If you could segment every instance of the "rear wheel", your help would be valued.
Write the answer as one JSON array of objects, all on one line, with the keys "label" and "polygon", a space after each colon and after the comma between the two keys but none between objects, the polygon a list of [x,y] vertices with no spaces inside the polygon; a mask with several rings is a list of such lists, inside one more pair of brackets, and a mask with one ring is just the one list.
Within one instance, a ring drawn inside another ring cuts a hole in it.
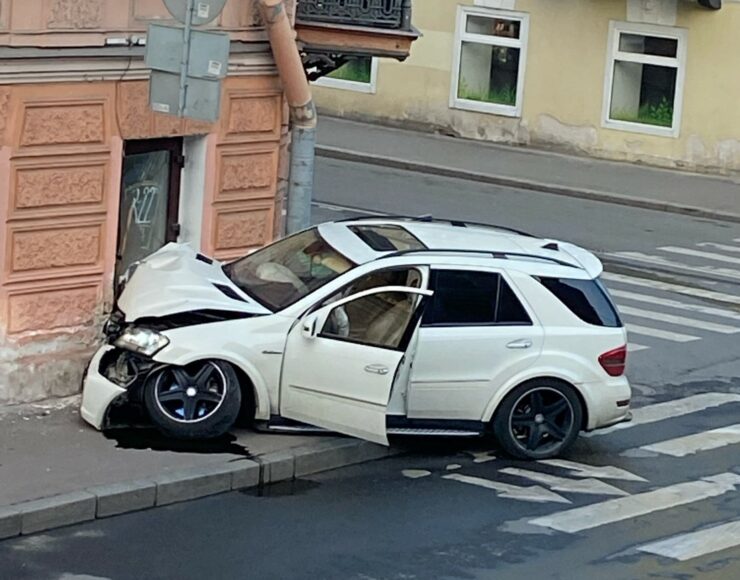
[{"label": "rear wheel", "polygon": [[513,390],[500,405],[493,422],[494,433],[499,443],[508,454],[517,458],[539,460],[555,457],[566,451],[577,438],[582,424],[583,412],[579,398],[572,387],[555,381],[544,379],[523,384]]},{"label": "rear wheel", "polygon": [[203,439],[219,437],[227,432],[234,424],[239,414],[241,406],[241,392],[238,378],[232,366],[225,362],[208,360],[191,364],[185,367],[168,366],[155,372],[147,383],[144,395],[145,405],[152,420],[160,431],[171,437],[185,439]]}]

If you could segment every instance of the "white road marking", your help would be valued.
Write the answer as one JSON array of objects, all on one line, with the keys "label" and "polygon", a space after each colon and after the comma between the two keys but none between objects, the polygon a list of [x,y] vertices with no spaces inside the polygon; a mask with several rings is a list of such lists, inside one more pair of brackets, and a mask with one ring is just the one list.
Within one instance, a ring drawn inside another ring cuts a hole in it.
[{"label": "white road marking", "polygon": [[461,469],[462,467],[462,465],[458,464],[450,464],[446,466],[446,470],[448,471],[452,471]]},{"label": "white road marking", "polygon": [[740,403],[740,394],[726,393],[704,393],[684,398],[632,409],[633,417],[632,421],[628,423],[621,423],[605,429],[583,434],[582,436],[591,437],[604,435],[616,431],[653,423],[676,417],[682,416],[731,403]]},{"label": "white road marking", "polygon": [[543,473],[512,467],[499,470],[500,473],[528,479],[537,483],[541,483],[548,486],[553,491],[568,493],[574,493],[600,495],[625,496],[630,494],[616,487],[593,478],[574,480]]},{"label": "white road marking", "polygon": [[650,347],[635,343],[629,343],[628,346],[628,352],[637,352],[650,349]]},{"label": "white road marking", "polygon": [[624,315],[664,322],[671,324],[685,326],[691,328],[726,334],[734,334],[740,332],[740,328],[690,318],[683,316],[679,316],[620,305],[618,310]]},{"label": "white road marking", "polygon": [[486,479],[456,474],[451,474],[441,477],[444,479],[456,481],[477,486],[496,491],[498,497],[509,499],[539,503],[545,503],[550,502],[571,504],[569,500],[540,486],[523,487],[507,484]]},{"label": "white road marking", "polygon": [[740,475],[733,473],[724,473],[715,476],[702,478],[701,480],[682,483],[631,496],[613,499],[598,503],[564,511],[530,520],[530,524],[568,533],[575,533],[630,519],[719,496],[734,491],[736,486],[740,485]]},{"label": "white road marking", "polygon": [[473,462],[477,464],[489,462],[494,460],[497,458],[489,451],[483,452],[466,452],[474,458]]},{"label": "white road marking", "polygon": [[700,337],[662,330],[629,323],[625,325],[629,333],[653,337],[673,342],[684,343],[701,340]]},{"label": "white road marking", "polygon": [[420,470],[410,469],[408,470],[403,470],[402,473],[403,476],[412,479],[417,479],[429,476],[431,475],[431,472],[426,470]]},{"label": "white road marking", "polygon": [[706,260],[710,260],[740,265],[740,258],[725,255],[685,248],[668,246],[659,248],[662,251],[695,257],[701,258]]},{"label": "white road marking", "polygon": [[636,550],[680,561],[686,561],[735,547],[740,546],[740,519],[732,522],[693,532],[678,535],[638,547]]},{"label": "white road marking", "polygon": [[727,310],[708,306],[684,303],[676,300],[667,299],[645,294],[641,294],[614,289],[609,291],[613,297],[652,304],[686,311],[693,312],[740,321],[740,312],[735,312]]},{"label": "white road marking", "polygon": [[740,424],[729,426],[702,432],[683,437],[668,440],[640,447],[639,449],[676,457],[683,457],[705,451],[712,450],[740,443]]},{"label": "white road marking", "polygon": [[740,246],[733,246],[715,243],[713,242],[706,242],[702,243],[698,243],[697,246],[700,247],[711,247],[719,250],[731,252],[740,252]]},{"label": "white road marking", "polygon": [[696,265],[692,265],[679,262],[675,262],[659,256],[645,254],[638,252],[617,252],[615,253],[607,253],[606,255],[633,261],[657,265],[674,269],[695,272],[701,272],[706,274],[734,279],[740,279],[740,270],[729,269],[710,266]]},{"label": "white road marking", "polygon": [[568,470],[576,477],[618,480],[643,482],[649,481],[626,470],[612,466],[594,466],[562,459],[551,459],[549,460],[541,460],[537,462],[539,463]]},{"label": "white road marking", "polygon": [[733,295],[687,286],[671,283],[610,273],[601,274],[603,279],[624,284],[676,293],[691,296],[697,298],[705,298],[714,301],[740,305],[740,295]]}]

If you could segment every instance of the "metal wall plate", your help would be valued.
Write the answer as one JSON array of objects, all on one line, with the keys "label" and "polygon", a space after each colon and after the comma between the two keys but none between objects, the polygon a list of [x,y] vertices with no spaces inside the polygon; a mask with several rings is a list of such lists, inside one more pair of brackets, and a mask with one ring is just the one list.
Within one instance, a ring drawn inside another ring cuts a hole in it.
[{"label": "metal wall plate", "polygon": [[[193,0],[193,17],[192,24],[196,26],[203,25],[211,22],[217,18],[223,10],[227,0]],[[164,0],[164,4],[175,19],[184,24],[187,20],[188,0]]]}]

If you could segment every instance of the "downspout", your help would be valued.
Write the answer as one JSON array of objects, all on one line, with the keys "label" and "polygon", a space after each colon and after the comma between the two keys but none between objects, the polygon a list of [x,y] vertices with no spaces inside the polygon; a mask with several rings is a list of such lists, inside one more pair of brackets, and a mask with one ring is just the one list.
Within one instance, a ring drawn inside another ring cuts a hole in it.
[{"label": "downspout", "polygon": [[259,0],[259,8],[266,27],[273,55],[282,83],[287,102],[290,110],[291,129],[291,156],[287,206],[287,233],[293,233],[311,226],[311,210],[314,176],[317,115],[311,92],[296,41],[296,36],[288,17],[284,0]]}]

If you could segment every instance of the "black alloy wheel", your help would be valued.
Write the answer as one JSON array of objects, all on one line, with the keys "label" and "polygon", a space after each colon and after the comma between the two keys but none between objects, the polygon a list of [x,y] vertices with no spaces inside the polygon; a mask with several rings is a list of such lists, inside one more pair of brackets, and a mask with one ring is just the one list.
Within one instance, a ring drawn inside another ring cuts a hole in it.
[{"label": "black alloy wheel", "polygon": [[154,423],[165,434],[178,438],[196,439],[217,437],[227,432],[233,425],[239,413],[241,402],[241,391],[235,370],[227,363],[209,360],[191,364],[185,367],[168,366],[156,371],[147,382],[144,396],[146,407]]},{"label": "black alloy wheel", "polygon": [[577,437],[582,424],[583,411],[579,400],[573,388],[555,381],[544,380],[521,385],[508,395],[500,407],[494,420],[494,431],[499,442],[508,454],[518,458],[539,460],[557,456],[566,451],[573,443]]}]

